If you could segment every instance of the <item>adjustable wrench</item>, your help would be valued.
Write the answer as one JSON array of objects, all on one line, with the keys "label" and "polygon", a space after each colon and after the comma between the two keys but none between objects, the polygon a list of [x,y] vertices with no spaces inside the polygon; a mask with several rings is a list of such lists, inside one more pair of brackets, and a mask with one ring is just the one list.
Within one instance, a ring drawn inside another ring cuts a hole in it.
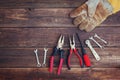
[{"label": "adjustable wrench", "polygon": [[86,40],[85,42],[86,44],[90,49],[97,61],[101,60],[100,59],[100,56],[98,54],[92,46],[89,40]]}]

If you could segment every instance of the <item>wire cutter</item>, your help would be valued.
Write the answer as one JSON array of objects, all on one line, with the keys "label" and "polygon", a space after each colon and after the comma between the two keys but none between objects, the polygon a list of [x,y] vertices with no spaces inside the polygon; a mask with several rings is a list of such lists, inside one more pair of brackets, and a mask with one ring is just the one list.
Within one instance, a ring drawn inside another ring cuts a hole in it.
[{"label": "wire cutter", "polygon": [[78,58],[80,63],[81,68],[82,66],[83,68],[83,61],[79,53],[75,47],[75,42],[74,35],[72,41],[70,37],[69,36],[70,45],[70,49],[68,57],[67,61],[68,59],[67,64],[67,66],[70,71],[70,58],[73,52]]},{"label": "wire cutter", "polygon": [[58,53],[60,56],[60,61],[57,73],[59,75],[62,68],[63,61],[64,59],[64,55],[63,57],[64,52],[63,47],[62,49],[64,42],[64,36],[61,35],[58,41],[58,43],[56,47],[55,47],[50,59],[50,61],[49,72],[52,73],[54,61],[54,56]]}]

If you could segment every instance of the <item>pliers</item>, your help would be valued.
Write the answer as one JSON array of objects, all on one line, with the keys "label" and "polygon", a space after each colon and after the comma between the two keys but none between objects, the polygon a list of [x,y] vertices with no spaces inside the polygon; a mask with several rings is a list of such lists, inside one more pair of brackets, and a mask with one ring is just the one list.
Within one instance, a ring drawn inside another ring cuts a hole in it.
[{"label": "pliers", "polygon": [[70,37],[69,36],[70,45],[70,49],[69,54],[67,59],[68,61],[67,62],[67,66],[70,71],[70,59],[73,52],[78,58],[80,63],[81,68],[82,67],[84,66],[83,61],[79,53],[75,47],[75,39],[73,34],[73,38],[72,41]]},{"label": "pliers", "polygon": [[62,68],[63,61],[64,59],[64,54],[63,56],[64,52],[63,48],[64,40],[64,36],[61,35],[58,41],[58,43],[56,47],[55,47],[53,52],[50,58],[50,61],[49,72],[52,73],[54,61],[54,56],[57,54],[61,55],[60,56],[60,61],[57,73],[59,75]]}]

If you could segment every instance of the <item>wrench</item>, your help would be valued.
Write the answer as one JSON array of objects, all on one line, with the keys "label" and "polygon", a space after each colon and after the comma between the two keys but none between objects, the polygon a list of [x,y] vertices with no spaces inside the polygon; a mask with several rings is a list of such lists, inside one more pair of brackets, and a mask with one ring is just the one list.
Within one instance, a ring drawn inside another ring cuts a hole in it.
[{"label": "wrench", "polygon": [[106,44],[107,44],[107,41],[106,41],[100,37],[95,33],[94,37],[98,38],[100,40]]},{"label": "wrench", "polygon": [[100,60],[100,56],[98,54],[92,46],[89,40],[86,40],[85,42],[86,44],[89,48],[93,54],[97,61],[99,61]]},{"label": "wrench", "polygon": [[35,49],[34,52],[36,56],[37,63],[37,67],[41,67],[41,65],[39,61],[38,54],[38,49]]},{"label": "wrench", "polygon": [[102,47],[92,36],[90,37],[89,38],[89,39],[95,42],[98,46],[99,47],[102,49],[103,49],[103,45]]},{"label": "wrench", "polygon": [[48,48],[44,48],[44,60],[42,66],[43,67],[47,66],[46,65],[46,59]]}]

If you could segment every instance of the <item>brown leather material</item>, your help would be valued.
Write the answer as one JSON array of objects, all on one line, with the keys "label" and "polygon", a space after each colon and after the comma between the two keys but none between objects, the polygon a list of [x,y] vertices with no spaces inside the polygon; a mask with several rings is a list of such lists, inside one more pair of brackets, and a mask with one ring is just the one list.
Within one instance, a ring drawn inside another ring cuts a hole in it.
[{"label": "brown leather material", "polygon": [[70,13],[70,17],[73,18],[74,18],[78,16],[80,16],[80,15],[82,11],[83,10],[87,11],[87,4],[83,4],[83,5],[77,8]]},{"label": "brown leather material", "polygon": [[84,21],[82,20],[86,20],[87,16],[87,15],[84,14],[75,18],[73,23],[74,23],[75,26],[77,26],[82,22]]},{"label": "brown leather material", "polygon": [[[71,12],[70,16],[71,18],[75,18],[73,22],[75,26],[79,26],[80,31],[81,30],[84,30],[88,32],[92,31],[93,29],[99,25],[111,14],[104,6],[101,2],[100,2],[97,7],[96,10],[96,11],[93,17],[89,17],[87,11],[88,8],[86,4],[84,4]],[[86,13],[83,12],[86,10]]]}]

